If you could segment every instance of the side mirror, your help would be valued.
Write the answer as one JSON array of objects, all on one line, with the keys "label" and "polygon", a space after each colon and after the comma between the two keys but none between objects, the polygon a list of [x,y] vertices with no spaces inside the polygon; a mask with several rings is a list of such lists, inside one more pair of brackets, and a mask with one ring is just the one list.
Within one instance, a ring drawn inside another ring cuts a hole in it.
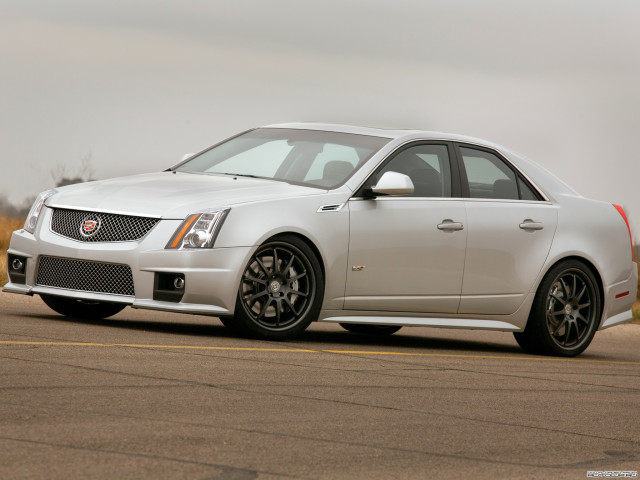
[{"label": "side mirror", "polygon": [[184,161],[196,154],[193,153],[189,153],[184,155],[183,156],[181,160],[182,161]]},{"label": "side mirror", "polygon": [[375,186],[370,187],[371,196],[380,195],[404,195],[414,193],[414,186],[410,178],[406,175],[397,172],[389,171],[384,173]]}]

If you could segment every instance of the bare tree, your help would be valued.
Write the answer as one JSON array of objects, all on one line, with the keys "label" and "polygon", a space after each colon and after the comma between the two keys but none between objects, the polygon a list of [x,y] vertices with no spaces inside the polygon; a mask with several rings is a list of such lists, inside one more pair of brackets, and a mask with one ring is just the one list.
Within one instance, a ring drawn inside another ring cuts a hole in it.
[{"label": "bare tree", "polygon": [[51,169],[51,175],[56,187],[80,183],[93,180],[94,170],[92,163],[92,153],[90,152],[81,158],[80,165],[74,173],[68,174],[66,165],[58,165]]},{"label": "bare tree", "polygon": [[93,168],[92,161],[92,154],[93,153],[89,152],[81,158],[80,162],[80,166],[78,176],[86,180],[83,181],[89,181],[94,180],[95,169]]},{"label": "bare tree", "polygon": [[[79,183],[94,180],[94,169],[92,165],[92,155],[90,151],[80,159],[80,165],[73,174],[67,174],[67,165],[57,165],[50,170],[51,177],[56,187]],[[26,217],[32,205],[35,200],[35,196],[30,196],[26,198],[21,202],[17,204],[12,203],[4,193],[0,193],[0,216],[14,218]]]}]

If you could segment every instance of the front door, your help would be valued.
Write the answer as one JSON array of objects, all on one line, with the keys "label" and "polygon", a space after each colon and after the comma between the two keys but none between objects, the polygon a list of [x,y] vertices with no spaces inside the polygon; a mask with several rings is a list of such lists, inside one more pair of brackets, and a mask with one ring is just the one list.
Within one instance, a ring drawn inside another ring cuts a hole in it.
[{"label": "front door", "polygon": [[467,229],[464,201],[453,197],[459,197],[459,185],[451,180],[459,178],[452,171],[449,153],[451,147],[445,144],[425,143],[411,145],[399,150],[371,176],[368,183],[372,185],[387,171],[395,171],[409,176],[414,184],[413,195],[380,197],[374,199],[354,198],[349,202],[350,218],[350,233],[348,267],[344,309],[371,311],[442,313],[454,313],[458,310],[463,275]]},{"label": "front door", "polygon": [[345,308],[353,310],[440,313],[456,313],[459,303],[463,274],[466,239],[466,218],[464,202],[440,199],[404,198],[389,198],[369,200],[355,199],[349,202],[350,214],[350,236]]}]

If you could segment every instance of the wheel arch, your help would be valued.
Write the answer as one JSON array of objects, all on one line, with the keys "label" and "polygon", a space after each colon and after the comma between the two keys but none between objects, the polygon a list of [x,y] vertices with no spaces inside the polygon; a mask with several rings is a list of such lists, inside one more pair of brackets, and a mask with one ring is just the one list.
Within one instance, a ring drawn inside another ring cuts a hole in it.
[{"label": "wheel arch", "polygon": [[312,251],[316,257],[320,265],[323,283],[326,283],[326,268],[324,259],[320,251],[314,242],[308,237],[298,232],[292,231],[283,231],[272,235],[264,240],[261,244],[262,245],[272,241],[276,240],[281,237],[285,237],[290,236],[294,237],[298,239],[307,245]]},{"label": "wheel arch", "polygon": [[600,321],[602,321],[602,316],[605,311],[605,297],[604,286],[602,278],[602,275],[594,263],[587,258],[586,257],[575,254],[556,259],[553,263],[550,263],[540,274],[535,286],[533,293],[537,293],[543,280],[547,276],[548,272],[558,265],[564,262],[573,260],[581,262],[588,268],[595,278],[601,301]]}]

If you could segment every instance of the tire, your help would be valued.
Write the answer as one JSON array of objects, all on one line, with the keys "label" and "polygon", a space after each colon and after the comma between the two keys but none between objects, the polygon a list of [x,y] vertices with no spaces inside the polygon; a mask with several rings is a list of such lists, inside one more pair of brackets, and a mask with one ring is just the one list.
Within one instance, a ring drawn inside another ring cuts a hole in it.
[{"label": "tire", "polygon": [[48,295],[40,295],[45,304],[58,313],[70,317],[96,320],[106,318],[116,314],[125,308],[126,304],[122,304],[103,302],[97,302],[78,300],[70,298]]},{"label": "tire", "polygon": [[577,356],[589,346],[598,327],[602,312],[602,301],[596,278],[589,268],[578,260],[568,260],[554,266],[544,277],[536,293],[527,324],[524,332],[515,332],[514,336],[519,345],[526,351],[532,353],[568,357]]},{"label": "tire", "polygon": [[360,324],[340,323],[339,325],[346,330],[350,332],[359,334],[382,335],[390,335],[396,332],[402,328],[401,326],[377,325],[364,324]]},{"label": "tire", "polygon": [[294,337],[304,331],[311,322],[317,319],[323,299],[324,291],[324,283],[319,260],[306,243],[293,235],[283,235],[272,239],[258,248],[252,256],[244,270],[238,290],[233,326],[238,328],[244,335],[255,338],[280,340]]}]

